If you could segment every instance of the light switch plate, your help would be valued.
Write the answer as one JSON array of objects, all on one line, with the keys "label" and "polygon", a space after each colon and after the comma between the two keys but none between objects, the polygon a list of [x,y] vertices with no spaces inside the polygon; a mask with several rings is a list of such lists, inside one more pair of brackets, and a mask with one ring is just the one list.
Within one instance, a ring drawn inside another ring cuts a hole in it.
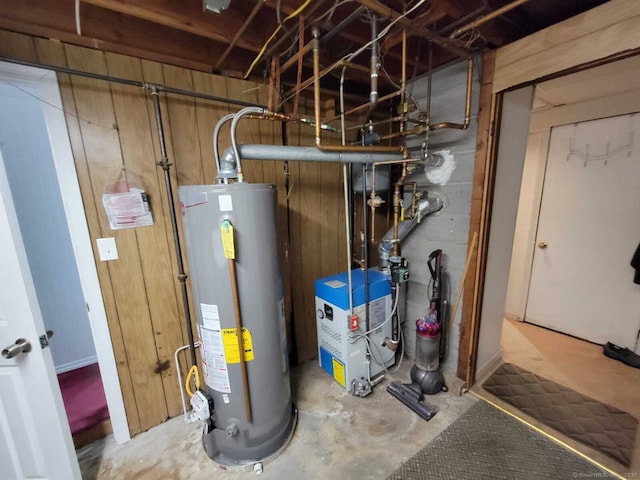
[{"label": "light switch plate", "polygon": [[103,261],[117,260],[119,258],[116,243],[113,237],[107,238],[100,238],[96,239],[100,260]]}]

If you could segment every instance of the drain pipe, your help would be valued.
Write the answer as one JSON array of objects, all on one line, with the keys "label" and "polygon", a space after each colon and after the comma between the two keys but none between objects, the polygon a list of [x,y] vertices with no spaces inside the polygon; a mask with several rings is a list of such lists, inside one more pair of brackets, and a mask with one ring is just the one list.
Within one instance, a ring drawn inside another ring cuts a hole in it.
[{"label": "drain pipe", "polygon": [[192,366],[197,366],[194,339],[190,315],[189,300],[186,282],[187,278],[184,268],[181,245],[179,235],[173,191],[170,174],[170,170],[171,164],[167,156],[166,143],[162,119],[162,115],[159,98],[159,92],[157,87],[151,86],[151,95],[153,100],[157,130],[159,139],[161,158],[156,164],[164,170],[165,185],[169,207],[170,218],[172,229],[178,269],[178,278],[180,283],[185,317],[185,326],[187,332]]}]

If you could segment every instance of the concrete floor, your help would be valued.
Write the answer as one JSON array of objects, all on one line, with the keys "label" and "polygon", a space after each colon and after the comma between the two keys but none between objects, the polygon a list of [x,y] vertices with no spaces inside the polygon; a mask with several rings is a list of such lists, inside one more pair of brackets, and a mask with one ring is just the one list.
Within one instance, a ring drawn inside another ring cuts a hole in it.
[{"label": "concrete floor", "polygon": [[[261,478],[267,479],[383,479],[448,426],[478,400],[473,395],[458,396],[460,380],[447,377],[450,391],[426,398],[440,410],[428,423],[424,421],[386,392],[385,387],[391,380],[408,381],[411,362],[405,361],[399,373],[387,376],[367,398],[357,398],[349,395],[314,362],[306,364],[292,372],[292,391],[294,401],[299,411],[298,425],[290,444],[280,456],[265,465]],[[180,416],[135,437],[126,444],[116,445],[111,435],[79,450],[78,455],[84,479],[189,479],[214,474],[217,480],[254,478],[256,474],[245,472],[225,472],[208,458],[201,445],[200,423],[185,425]]]},{"label": "concrete floor", "polygon": [[[601,402],[623,410],[640,419],[640,369],[633,368],[603,355],[601,346],[527,323],[504,319],[501,344],[503,361],[514,364]],[[640,474],[640,427],[637,433],[632,464],[628,469],[601,453],[572,440],[538,422],[480,388],[485,378],[479,378],[474,389],[477,393],[560,439],[588,457],[627,478],[637,478]]]}]

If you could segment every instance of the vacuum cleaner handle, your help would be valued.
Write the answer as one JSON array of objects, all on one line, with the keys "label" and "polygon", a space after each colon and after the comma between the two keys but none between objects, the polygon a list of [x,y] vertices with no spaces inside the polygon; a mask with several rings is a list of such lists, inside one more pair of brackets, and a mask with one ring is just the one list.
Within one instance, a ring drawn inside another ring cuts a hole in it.
[{"label": "vacuum cleaner handle", "polygon": [[[442,249],[437,249],[432,252],[429,256],[427,264],[429,269],[431,273],[432,278],[436,279],[436,273],[439,269],[439,258],[442,253]],[[437,259],[435,268],[431,265],[434,259]]]}]

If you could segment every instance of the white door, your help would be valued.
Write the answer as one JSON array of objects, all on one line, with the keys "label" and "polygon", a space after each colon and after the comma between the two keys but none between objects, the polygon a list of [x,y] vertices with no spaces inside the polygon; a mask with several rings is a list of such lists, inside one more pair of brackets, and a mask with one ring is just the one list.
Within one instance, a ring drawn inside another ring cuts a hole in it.
[{"label": "white door", "polygon": [[[80,472],[55,372],[51,354],[48,348],[41,349],[39,338],[45,331],[27,261],[0,151],[0,283],[0,347],[3,351],[0,362],[0,477],[8,479],[80,479]],[[18,339],[25,339],[31,346],[31,351],[6,359],[4,350],[14,344]]]},{"label": "white door", "polygon": [[640,113],[578,123],[553,128],[551,134],[528,301],[525,320],[543,326],[600,344],[609,341],[634,350],[640,325],[640,286],[633,283],[633,269],[628,265],[640,240]]},{"label": "white door", "polygon": [[[110,416],[114,438],[118,444],[130,440],[128,426],[106,314],[101,292],[89,233],[67,129],[67,115],[64,111],[56,74],[52,71],[3,62],[0,62],[0,81],[19,90],[29,90],[41,102],[46,122],[57,177],[66,214],[66,218],[87,308]],[[73,117],[68,117],[71,123]],[[2,470],[0,465],[0,479]]]}]

